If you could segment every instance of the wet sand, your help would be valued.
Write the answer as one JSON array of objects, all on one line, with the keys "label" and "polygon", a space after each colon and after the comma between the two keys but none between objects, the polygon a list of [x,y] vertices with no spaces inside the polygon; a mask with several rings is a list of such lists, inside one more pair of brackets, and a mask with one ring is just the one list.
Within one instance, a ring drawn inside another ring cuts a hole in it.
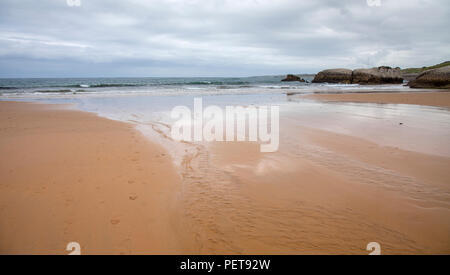
[{"label": "wet sand", "polygon": [[[141,253],[236,254],[368,254],[366,247],[369,242],[380,242],[382,254],[450,254],[450,157],[408,151],[371,142],[365,139],[297,124],[290,119],[282,118],[280,128],[282,135],[279,152],[264,154],[259,152],[259,144],[244,142],[183,143],[180,166],[176,165],[161,146],[151,143],[133,129],[132,125],[106,120],[87,113],[58,110],[43,105],[0,102],[0,149],[2,154],[0,170],[0,253],[64,253],[65,245],[72,240],[80,242],[85,253],[135,254]],[[181,146],[162,132],[157,135],[170,147]]]},{"label": "wet sand", "polygon": [[[188,161],[189,165],[184,177],[188,197],[185,201],[190,231],[197,232],[197,243],[201,244],[199,253],[242,254],[368,254],[366,247],[369,242],[377,242],[381,244],[383,254],[450,254],[450,186],[448,186],[450,158],[421,154],[378,145],[361,139],[305,127],[295,127],[291,125],[290,129],[299,142],[297,146],[288,146],[273,154],[260,154],[258,144],[246,143],[212,143],[203,148],[199,146],[197,155]],[[200,171],[195,174],[188,170]]]},{"label": "wet sand", "polygon": [[177,239],[178,208],[176,202],[180,181],[169,157],[161,147],[151,143],[130,125],[101,118],[88,113],[64,110],[54,106],[26,103],[0,102],[0,254],[67,254],[66,245],[70,242],[80,242],[82,254],[100,254],[183,253],[181,241]]},{"label": "wet sand", "polygon": [[[298,114],[281,117],[280,151],[262,155],[259,144],[243,142],[186,143],[186,151],[180,169],[183,185],[183,198],[182,202],[185,219],[184,228],[195,236],[195,253],[206,254],[368,254],[366,247],[371,241],[380,243],[383,254],[450,254],[450,187],[448,183],[450,158],[446,156],[409,151],[372,142],[360,137],[337,133],[303,125],[299,121]],[[378,127],[379,133],[385,131],[381,124],[371,123]],[[414,138],[410,137],[402,143],[414,143]],[[336,116],[332,112],[328,118],[332,122]],[[434,135],[428,143],[438,141]],[[170,137],[165,136],[172,148]]]},{"label": "wet sand", "polygon": [[440,92],[419,92],[397,93],[354,93],[332,94],[320,94],[302,95],[303,98],[327,101],[356,102],[378,103],[391,104],[408,104],[423,105],[443,107],[450,107],[450,91],[442,91]]}]

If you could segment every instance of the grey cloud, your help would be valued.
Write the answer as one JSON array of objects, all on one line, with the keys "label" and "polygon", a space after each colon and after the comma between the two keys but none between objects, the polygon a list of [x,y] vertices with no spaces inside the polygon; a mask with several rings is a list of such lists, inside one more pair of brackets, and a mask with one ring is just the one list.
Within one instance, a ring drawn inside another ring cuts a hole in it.
[{"label": "grey cloud", "polygon": [[450,59],[449,44],[450,6],[447,0],[381,0],[381,7],[369,7],[365,0],[332,1],[268,0],[146,1],[142,0],[118,1],[82,0],[81,7],[69,7],[64,0],[0,0],[0,77],[71,76],[229,76],[312,72],[331,67],[347,67],[351,68],[380,65],[387,65],[404,67],[429,65]]}]

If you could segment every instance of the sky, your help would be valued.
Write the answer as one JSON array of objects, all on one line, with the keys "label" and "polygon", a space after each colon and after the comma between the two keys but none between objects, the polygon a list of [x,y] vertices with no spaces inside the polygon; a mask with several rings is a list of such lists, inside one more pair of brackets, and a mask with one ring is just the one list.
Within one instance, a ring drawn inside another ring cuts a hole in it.
[{"label": "sky", "polygon": [[386,65],[394,67],[420,67],[450,60],[450,1],[446,0],[222,0],[153,0],[0,0],[0,77],[160,77],[280,75],[290,73],[315,73],[326,68],[359,68]]}]

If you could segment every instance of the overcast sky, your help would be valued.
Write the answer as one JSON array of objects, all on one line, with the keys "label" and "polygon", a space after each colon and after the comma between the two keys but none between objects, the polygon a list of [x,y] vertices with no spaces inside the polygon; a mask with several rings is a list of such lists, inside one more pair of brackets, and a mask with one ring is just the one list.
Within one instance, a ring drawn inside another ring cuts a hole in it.
[{"label": "overcast sky", "polygon": [[[326,68],[343,67],[354,68],[384,65],[405,67],[430,65],[450,59],[450,0],[288,0],[179,0],[154,1],[133,0],[0,0],[0,77],[75,77],[124,76],[244,76],[295,73],[313,73]],[[82,2],[80,6],[69,5],[78,1]],[[378,2],[382,1],[380,6],[370,5]]]}]

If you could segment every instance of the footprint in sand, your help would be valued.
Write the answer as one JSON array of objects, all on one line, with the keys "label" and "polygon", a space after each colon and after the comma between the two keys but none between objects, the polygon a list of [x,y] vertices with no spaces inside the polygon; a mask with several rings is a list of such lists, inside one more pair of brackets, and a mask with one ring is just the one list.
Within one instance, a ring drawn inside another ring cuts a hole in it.
[{"label": "footprint in sand", "polygon": [[110,221],[112,225],[116,225],[120,223],[120,220],[118,219],[113,219]]},{"label": "footprint in sand", "polygon": [[130,194],[129,199],[134,201],[135,200],[139,197],[138,196],[134,194],[132,195],[131,196]]}]

